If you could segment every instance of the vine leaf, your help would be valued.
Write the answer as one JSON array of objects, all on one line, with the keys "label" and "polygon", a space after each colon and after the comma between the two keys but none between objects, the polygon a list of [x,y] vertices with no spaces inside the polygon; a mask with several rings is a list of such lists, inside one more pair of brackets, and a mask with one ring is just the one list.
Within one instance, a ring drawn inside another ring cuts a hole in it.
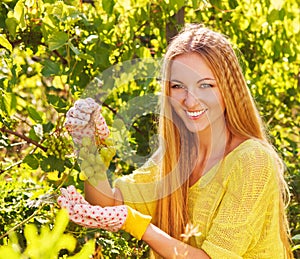
[{"label": "vine leaf", "polygon": [[50,51],[52,51],[58,49],[66,44],[68,40],[68,36],[67,33],[60,31],[59,32],[55,32],[49,37],[48,44]]},{"label": "vine leaf", "polygon": [[12,52],[12,46],[8,40],[7,41],[6,35],[2,34],[0,34],[0,45],[7,49],[11,52]]}]

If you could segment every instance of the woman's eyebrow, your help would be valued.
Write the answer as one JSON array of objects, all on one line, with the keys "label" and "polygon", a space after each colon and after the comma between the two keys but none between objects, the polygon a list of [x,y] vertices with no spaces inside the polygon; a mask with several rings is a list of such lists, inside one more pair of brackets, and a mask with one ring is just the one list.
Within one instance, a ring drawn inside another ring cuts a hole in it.
[{"label": "woman's eyebrow", "polygon": [[[199,79],[196,83],[197,83],[197,84],[203,81],[217,81],[213,78],[206,77],[204,78]],[[183,84],[183,82],[177,79],[170,79],[170,81],[168,82],[173,83],[179,83]]]},{"label": "woman's eyebrow", "polygon": [[200,82],[208,80],[209,81],[217,81],[213,78],[205,77],[206,78],[202,78],[196,82],[199,83],[200,83]]},{"label": "woman's eyebrow", "polygon": [[175,79],[170,79],[170,81],[168,82],[173,83],[179,83],[183,84],[184,83],[179,80]]}]

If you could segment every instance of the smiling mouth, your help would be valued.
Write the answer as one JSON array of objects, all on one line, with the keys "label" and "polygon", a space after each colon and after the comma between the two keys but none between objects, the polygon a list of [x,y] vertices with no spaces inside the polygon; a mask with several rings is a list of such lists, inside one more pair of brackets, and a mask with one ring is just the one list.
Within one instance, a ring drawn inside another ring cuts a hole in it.
[{"label": "smiling mouth", "polygon": [[208,109],[202,109],[204,110],[194,111],[186,111],[186,113],[189,117],[193,118],[197,118],[206,112]]}]

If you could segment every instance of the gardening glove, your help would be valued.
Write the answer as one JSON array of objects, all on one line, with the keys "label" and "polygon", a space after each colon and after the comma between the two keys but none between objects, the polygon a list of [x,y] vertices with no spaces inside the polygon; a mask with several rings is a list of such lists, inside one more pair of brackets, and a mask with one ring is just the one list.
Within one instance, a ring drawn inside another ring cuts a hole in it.
[{"label": "gardening glove", "polygon": [[76,191],[75,187],[71,185],[72,186],[68,186],[67,189],[63,188],[60,189],[61,193],[61,196],[58,197],[58,203],[61,207],[66,208],[68,208],[69,216],[71,217],[73,213],[73,208],[75,204],[88,204],[88,203],[81,194],[80,194]]},{"label": "gardening glove", "polygon": [[65,127],[71,135],[75,144],[81,146],[83,137],[87,137],[93,140],[96,144],[100,141],[108,137],[109,133],[110,133],[105,120],[101,113],[101,106],[97,103],[91,98],[87,98],[85,99],[80,99],[75,102],[74,106],[70,108],[66,115]]},{"label": "gardening glove", "polygon": [[68,210],[71,221],[85,227],[92,228],[100,228],[109,231],[115,232],[119,230],[124,230],[129,233],[136,238],[140,240],[145,232],[151,220],[151,217],[147,215],[144,215],[126,205],[122,205],[109,207],[104,207],[90,205],[76,190],[74,186],[70,186],[66,189],[62,188],[61,191],[62,195],[58,197],[58,202],[60,206]]},{"label": "gardening glove", "polygon": [[[115,154],[115,150],[112,146],[112,142],[108,137],[110,132],[104,118],[101,114],[101,106],[91,98],[77,100],[72,108],[67,112],[65,125],[72,137],[77,149],[75,152],[79,155],[79,161],[81,169],[80,176],[80,180],[88,180],[93,186],[97,186],[97,182],[107,179],[106,172],[111,160]],[[98,152],[98,148],[102,149],[100,153]]]}]

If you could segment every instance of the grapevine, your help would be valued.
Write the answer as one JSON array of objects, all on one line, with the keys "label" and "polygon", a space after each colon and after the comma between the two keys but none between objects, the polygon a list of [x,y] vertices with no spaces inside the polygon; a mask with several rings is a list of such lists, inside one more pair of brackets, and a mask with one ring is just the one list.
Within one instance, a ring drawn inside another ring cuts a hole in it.
[{"label": "grapevine", "polygon": [[66,137],[63,135],[59,134],[56,132],[55,132],[52,134],[46,133],[44,136],[45,140],[44,144],[46,145],[47,149],[46,153],[48,157],[49,156],[53,156],[59,159],[64,160],[65,160],[66,157],[71,151],[72,146],[70,140]]}]

